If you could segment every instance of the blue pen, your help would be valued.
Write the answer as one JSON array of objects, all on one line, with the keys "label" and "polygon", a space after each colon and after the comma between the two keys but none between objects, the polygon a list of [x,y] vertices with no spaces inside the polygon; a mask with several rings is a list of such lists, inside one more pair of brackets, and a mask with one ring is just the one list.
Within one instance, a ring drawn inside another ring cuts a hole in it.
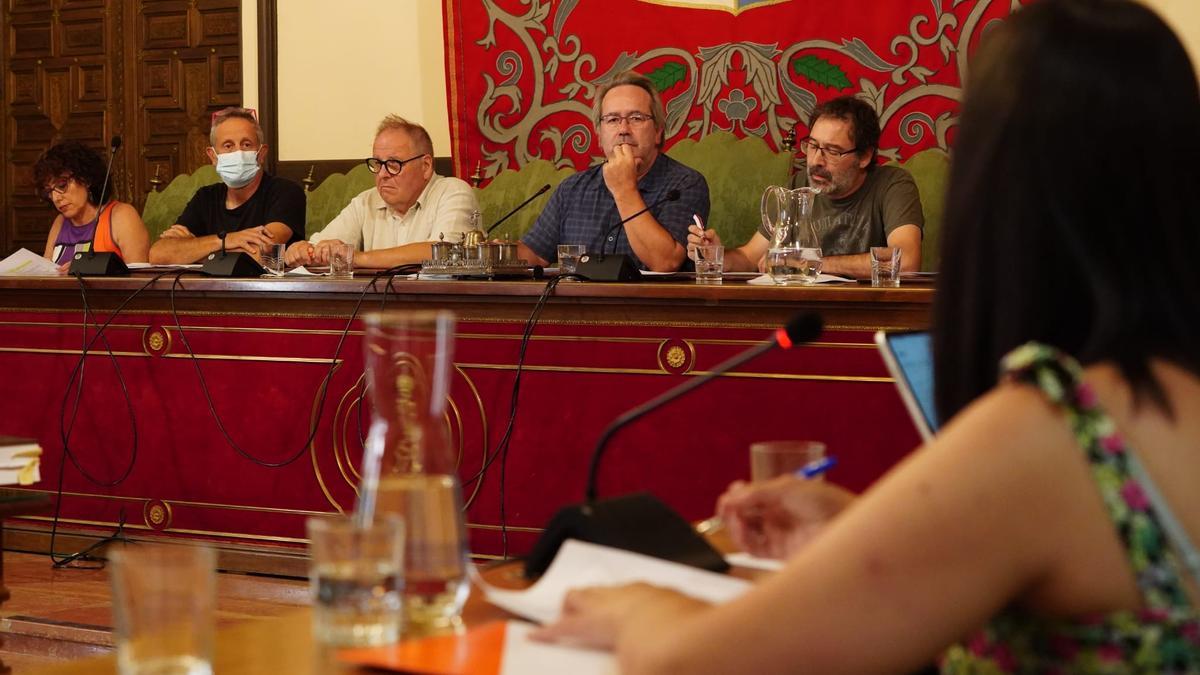
[{"label": "blue pen", "polygon": [[[826,456],[810,462],[792,472],[793,476],[804,479],[813,479],[823,474],[838,463],[835,456]],[[698,533],[705,534],[723,528],[723,519],[719,516],[713,516],[697,524],[696,529]]]}]

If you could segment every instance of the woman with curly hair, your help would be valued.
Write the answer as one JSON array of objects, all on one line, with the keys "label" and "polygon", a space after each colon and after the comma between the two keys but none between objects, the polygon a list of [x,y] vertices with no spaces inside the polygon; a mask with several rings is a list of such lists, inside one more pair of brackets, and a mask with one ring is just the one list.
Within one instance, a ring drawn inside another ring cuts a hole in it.
[{"label": "woman with curly hair", "polygon": [[105,201],[111,194],[111,184],[102,196],[106,168],[103,160],[96,152],[77,141],[64,141],[49,148],[33,166],[33,179],[40,195],[58,211],[48,236],[44,255],[65,271],[77,251],[114,252],[127,263],[148,261],[149,233],[134,206],[113,200]]}]

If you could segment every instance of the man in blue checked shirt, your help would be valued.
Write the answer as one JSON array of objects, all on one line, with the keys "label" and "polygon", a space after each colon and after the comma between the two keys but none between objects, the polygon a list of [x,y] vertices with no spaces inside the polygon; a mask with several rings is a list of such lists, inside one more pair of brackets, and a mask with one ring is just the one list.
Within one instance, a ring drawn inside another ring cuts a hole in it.
[{"label": "man in blue checked shirt", "polygon": [[[542,214],[519,243],[520,257],[545,267],[557,262],[557,244],[583,244],[588,253],[630,253],[641,269],[660,272],[675,272],[685,263],[688,226],[696,215],[706,222],[709,210],[709,190],[703,175],[662,154],[665,120],[663,105],[650,79],[634,71],[622,72],[598,88],[595,100],[594,116],[599,142],[607,161],[569,177],[560,184]],[[617,228],[616,224],[648,207],[652,208]],[[677,200],[666,199],[673,189],[680,193]]]}]

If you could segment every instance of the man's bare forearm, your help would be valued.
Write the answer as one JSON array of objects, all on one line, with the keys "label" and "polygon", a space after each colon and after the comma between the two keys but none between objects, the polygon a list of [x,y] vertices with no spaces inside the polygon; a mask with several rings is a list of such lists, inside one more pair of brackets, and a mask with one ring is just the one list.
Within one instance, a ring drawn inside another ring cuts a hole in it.
[{"label": "man's bare forearm", "polygon": [[214,235],[207,235],[202,237],[192,238],[161,238],[152,245],[149,252],[149,261],[153,264],[189,264],[199,261],[210,253],[220,249],[220,240]]}]

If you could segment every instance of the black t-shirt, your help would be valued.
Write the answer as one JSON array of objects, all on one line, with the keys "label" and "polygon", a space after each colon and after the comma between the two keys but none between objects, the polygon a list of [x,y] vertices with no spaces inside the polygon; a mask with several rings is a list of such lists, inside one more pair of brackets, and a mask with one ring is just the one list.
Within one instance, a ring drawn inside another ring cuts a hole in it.
[{"label": "black t-shirt", "polygon": [[281,222],[289,227],[293,233],[287,244],[305,239],[306,204],[304,190],[296,183],[264,173],[262,180],[255,192],[246,202],[234,209],[226,209],[225,204],[228,188],[223,182],[202,187],[193,196],[178,219],[178,223],[183,225],[196,236],[215,235],[223,231],[227,233],[264,225],[271,222]]}]

